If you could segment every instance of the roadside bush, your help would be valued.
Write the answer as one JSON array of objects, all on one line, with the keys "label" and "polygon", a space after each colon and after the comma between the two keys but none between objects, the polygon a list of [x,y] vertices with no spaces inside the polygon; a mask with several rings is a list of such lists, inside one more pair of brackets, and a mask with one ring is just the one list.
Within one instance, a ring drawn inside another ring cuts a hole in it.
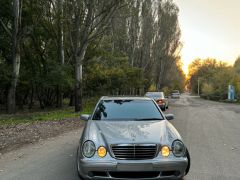
[{"label": "roadside bush", "polygon": [[206,97],[208,99],[210,98],[208,97],[214,93],[214,89],[212,85],[210,84],[204,83],[202,87],[202,92]]},{"label": "roadside bush", "polygon": [[171,92],[171,89],[169,87],[165,87],[163,88],[162,89],[163,93],[164,91],[165,96],[169,96]]},{"label": "roadside bush", "polygon": [[229,83],[235,86],[236,88],[236,92],[239,92],[238,81],[238,79],[236,75],[237,74],[233,67],[234,66],[230,66],[223,62],[219,61],[215,59],[204,59],[206,60],[196,59],[189,67],[189,86],[194,94],[198,92],[198,84],[200,87],[200,91],[201,97],[208,99],[215,100],[222,100],[227,99],[228,87]]}]

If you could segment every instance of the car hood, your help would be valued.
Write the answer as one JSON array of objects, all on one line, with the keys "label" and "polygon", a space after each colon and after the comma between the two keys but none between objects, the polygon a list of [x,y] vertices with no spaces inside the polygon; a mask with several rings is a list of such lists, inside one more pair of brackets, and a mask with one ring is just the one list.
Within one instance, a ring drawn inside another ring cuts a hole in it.
[{"label": "car hood", "polygon": [[149,143],[171,145],[172,141],[176,139],[181,139],[180,135],[174,127],[167,120],[155,121],[157,120],[153,121],[89,121],[88,127],[88,138],[92,140],[100,145],[103,143],[106,145],[113,144],[136,143]]}]

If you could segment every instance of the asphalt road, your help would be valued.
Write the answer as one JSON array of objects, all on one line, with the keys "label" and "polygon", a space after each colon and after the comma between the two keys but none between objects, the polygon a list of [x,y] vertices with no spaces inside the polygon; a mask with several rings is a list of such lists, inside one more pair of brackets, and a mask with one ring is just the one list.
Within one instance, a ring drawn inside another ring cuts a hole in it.
[{"label": "asphalt road", "polygon": [[[172,122],[182,136],[189,149],[192,161],[190,173],[183,179],[188,180],[240,180],[240,106],[231,104],[227,104],[203,100],[190,96],[184,95],[178,100],[170,100],[170,109],[165,113],[171,113],[175,114],[175,118]],[[82,130],[79,130],[64,134],[58,137],[46,140],[33,145],[29,145],[17,150],[0,156],[0,180],[79,180],[76,170],[75,161],[76,151],[79,138]]]}]

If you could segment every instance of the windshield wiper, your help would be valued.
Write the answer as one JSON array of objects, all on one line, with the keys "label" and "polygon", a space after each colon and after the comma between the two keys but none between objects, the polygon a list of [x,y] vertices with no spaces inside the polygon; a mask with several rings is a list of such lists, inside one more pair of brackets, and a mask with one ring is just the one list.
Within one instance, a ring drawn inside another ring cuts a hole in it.
[{"label": "windshield wiper", "polygon": [[161,118],[141,118],[137,119],[134,120],[138,121],[151,120],[164,120]]}]

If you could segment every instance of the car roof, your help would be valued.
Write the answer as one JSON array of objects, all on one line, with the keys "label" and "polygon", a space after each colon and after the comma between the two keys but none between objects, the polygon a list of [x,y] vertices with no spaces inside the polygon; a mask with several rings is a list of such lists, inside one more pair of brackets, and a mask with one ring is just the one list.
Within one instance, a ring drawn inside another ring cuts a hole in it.
[{"label": "car roof", "polygon": [[101,96],[101,100],[150,100],[152,99],[148,97],[134,96],[103,96],[102,98]]}]

